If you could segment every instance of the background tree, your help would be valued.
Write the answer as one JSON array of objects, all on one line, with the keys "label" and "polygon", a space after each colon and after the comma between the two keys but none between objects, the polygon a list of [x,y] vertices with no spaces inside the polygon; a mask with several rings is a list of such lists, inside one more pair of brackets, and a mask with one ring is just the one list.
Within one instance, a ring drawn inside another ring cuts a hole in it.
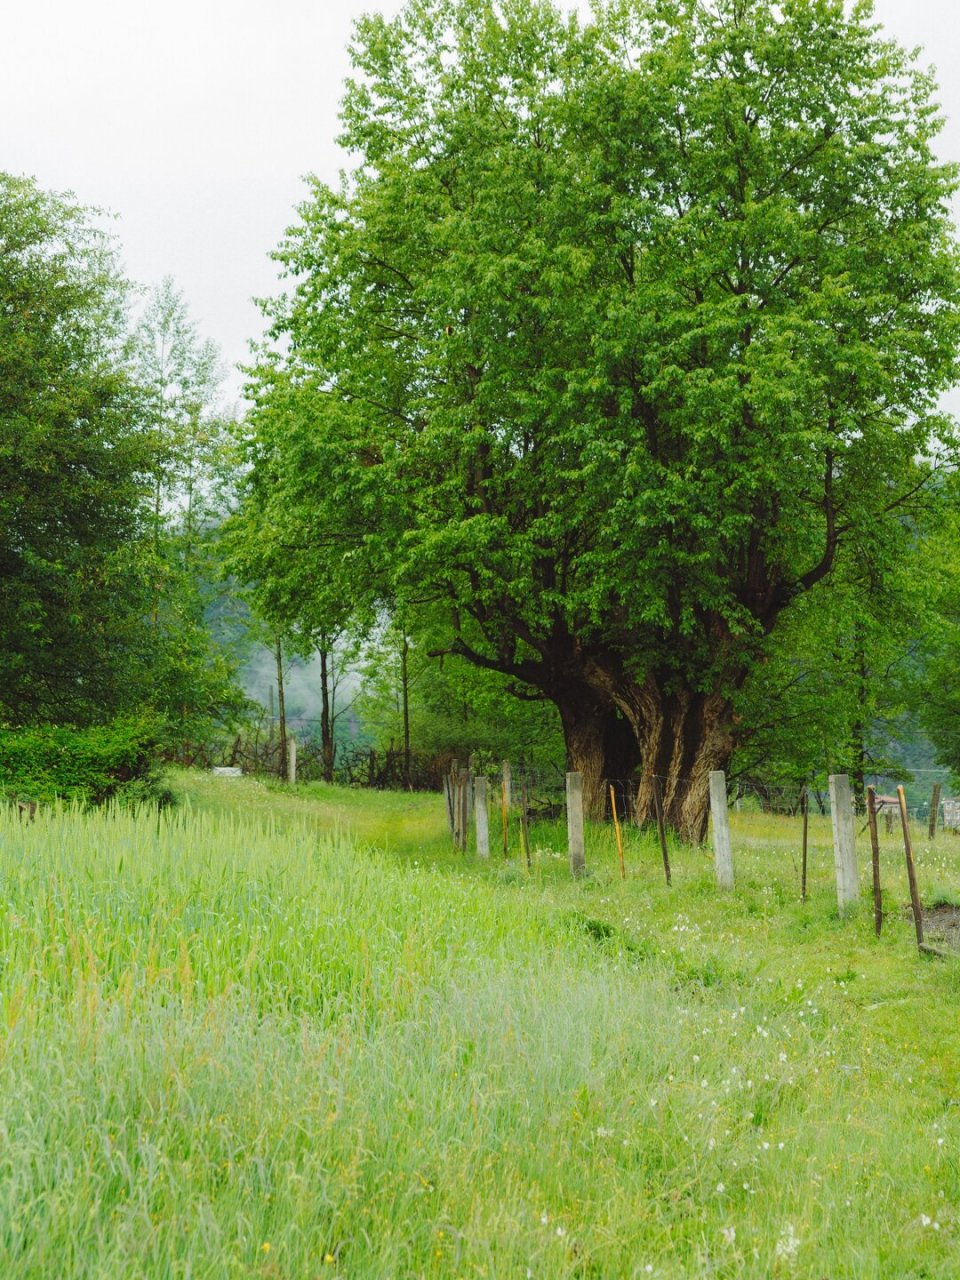
[{"label": "background tree", "polygon": [[[375,17],[359,23],[343,113],[343,144],[359,161],[340,191],[318,184],[277,255],[293,286],[269,311],[283,354],[262,359],[252,458],[266,436],[288,530],[322,528],[323,579],[347,578],[372,599],[413,592],[447,609],[447,650],[541,692],[557,704],[571,764],[584,772],[589,799],[599,803],[613,730],[625,720],[644,771],[638,800],[641,816],[650,805],[649,775],[663,776],[668,820],[691,839],[704,834],[708,771],[727,765],[736,742],[735,699],[787,606],[850,557],[868,557],[881,582],[896,554],[901,519],[934,471],[924,460],[953,429],[937,415],[938,393],[956,377],[957,256],[947,211],[956,176],[930,150],[939,125],[930,78],[873,27],[866,4],[847,14],[840,0],[719,0],[714,4],[629,0],[601,5],[586,28],[546,4],[416,0],[394,22]],[[276,431],[275,400],[300,402],[293,432]]]},{"label": "background tree", "polygon": [[[559,772],[564,762],[563,736],[554,706],[542,698],[518,699],[509,689],[509,679],[479,669],[454,656],[439,660],[429,655],[430,635],[428,628],[414,628],[413,634],[387,625],[365,646],[360,693],[355,706],[363,728],[378,749],[387,751],[401,743],[411,755],[464,760],[478,754],[488,765],[506,759],[517,765]],[[403,659],[404,639],[407,647],[405,667]]]},{"label": "background tree", "polygon": [[925,567],[928,545],[906,546],[901,564],[882,584],[872,581],[868,565],[845,565],[826,582],[797,600],[787,611],[737,698],[737,748],[731,762],[731,777],[777,805],[797,806],[804,786],[826,794],[828,774],[841,771],[851,775],[855,797],[862,806],[866,783],[879,776],[910,780],[910,767],[924,747],[916,711],[916,686],[931,625],[937,625],[930,613]]},{"label": "background tree", "polygon": [[137,550],[144,526],[144,491],[155,460],[155,443],[141,395],[126,360],[126,289],[111,241],[93,226],[93,214],[66,197],[45,193],[30,180],[0,173],[0,667],[0,718],[20,724],[52,720],[83,724],[129,708],[142,655],[140,621],[146,606],[146,582],[139,570]]},{"label": "background tree", "polygon": [[236,681],[238,658],[211,620],[224,617],[221,597],[228,588],[220,581],[217,536],[230,486],[230,416],[218,400],[223,371],[216,345],[199,337],[182,293],[168,276],[149,296],[133,333],[133,361],[155,443],[150,486],[150,535],[141,548],[143,569],[151,583],[152,652],[143,675],[143,696],[167,722],[170,750],[187,760],[221,728],[234,728],[247,703]]},{"label": "background tree", "polygon": [[960,691],[957,678],[960,665],[960,485],[956,471],[944,483],[944,499],[936,526],[924,541],[916,591],[922,602],[910,618],[913,625],[918,657],[911,672],[909,707],[915,722],[924,727],[934,747],[937,760],[950,770],[955,779],[960,779]]}]

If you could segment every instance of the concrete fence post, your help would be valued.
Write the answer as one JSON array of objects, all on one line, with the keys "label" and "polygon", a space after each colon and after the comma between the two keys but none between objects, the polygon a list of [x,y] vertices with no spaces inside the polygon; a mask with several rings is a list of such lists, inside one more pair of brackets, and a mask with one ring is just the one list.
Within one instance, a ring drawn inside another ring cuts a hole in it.
[{"label": "concrete fence post", "polygon": [[724,771],[711,771],[709,776],[710,806],[712,824],[715,870],[718,886],[724,890],[732,890],[734,886],[734,874],[728,815],[726,780]]},{"label": "concrete fence post", "polygon": [[582,778],[580,772],[567,772],[566,777],[566,799],[568,842],[571,872],[575,876],[582,875],[585,869],[585,852],[582,783]]},{"label": "concrete fence post", "polygon": [[859,899],[858,873],[855,855],[854,814],[850,784],[848,775],[829,775],[829,783],[838,905],[841,912],[849,905]]},{"label": "concrete fence post", "polygon": [[487,778],[477,776],[474,781],[474,806],[477,853],[479,857],[489,858],[489,826],[488,803],[488,785]]}]

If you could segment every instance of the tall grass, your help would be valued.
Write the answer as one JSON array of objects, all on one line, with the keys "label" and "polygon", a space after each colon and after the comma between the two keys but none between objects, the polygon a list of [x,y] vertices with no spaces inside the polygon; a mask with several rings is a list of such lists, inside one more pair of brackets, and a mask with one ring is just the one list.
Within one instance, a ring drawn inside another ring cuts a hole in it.
[{"label": "tall grass", "polygon": [[[287,796],[262,787],[191,781],[185,804],[168,816],[43,811],[34,824],[0,814],[0,1275],[6,1277],[500,1277],[955,1277],[958,1244],[960,1103],[957,965],[917,959],[889,853],[891,913],[879,944],[867,910],[841,922],[836,912],[827,829],[815,830],[811,902],[799,904],[793,854],[797,825],[743,815],[733,823],[739,888],[720,899],[703,853],[676,850],[672,891],[664,886],[655,845],[632,833],[626,884],[620,882],[610,832],[591,833],[592,876],[570,883],[555,830],[535,829],[533,873],[494,857],[485,868],[447,853],[440,802],[430,797],[370,797],[311,787]],[[956,857],[945,842],[918,855],[928,882],[956,883]]]}]

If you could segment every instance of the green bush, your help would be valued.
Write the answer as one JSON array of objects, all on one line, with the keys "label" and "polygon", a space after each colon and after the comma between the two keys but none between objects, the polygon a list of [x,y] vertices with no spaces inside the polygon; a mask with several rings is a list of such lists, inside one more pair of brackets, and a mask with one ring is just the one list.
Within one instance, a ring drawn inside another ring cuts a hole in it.
[{"label": "green bush", "polygon": [[170,794],[161,786],[159,760],[160,733],[156,723],[135,719],[124,719],[102,726],[77,729],[48,725],[18,729],[0,728],[0,795],[23,800],[48,801],[58,798],[97,806],[113,800],[125,804],[168,802]]}]

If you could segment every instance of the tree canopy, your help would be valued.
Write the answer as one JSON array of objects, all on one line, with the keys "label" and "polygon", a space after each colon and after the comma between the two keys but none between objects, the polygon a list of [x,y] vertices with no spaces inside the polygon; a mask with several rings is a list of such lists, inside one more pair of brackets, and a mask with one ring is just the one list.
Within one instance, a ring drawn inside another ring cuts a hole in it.
[{"label": "tree canopy", "polygon": [[954,440],[937,400],[957,374],[958,258],[948,210],[957,174],[931,150],[940,125],[931,77],[875,27],[868,3],[847,11],[841,0],[608,0],[588,25],[530,0],[413,0],[398,18],[361,20],[352,49],[355,73],[343,99],[343,144],[357,163],[336,191],[317,182],[276,255],[291,286],[268,310],[276,346],[260,357],[248,446],[270,542],[307,592],[337,585],[359,601],[420,600],[445,619],[441,647],[556,702],[571,759],[595,800],[613,750],[642,767],[641,813],[655,773],[663,779],[669,821],[695,839],[705,830],[707,773],[726,764],[736,742],[735,698],[785,608],[849,559],[867,559],[880,580],[901,546],[905,520]]},{"label": "tree canopy", "polygon": [[131,333],[129,300],[133,292],[119,269],[113,240],[99,228],[97,214],[67,197],[42,191],[33,181],[0,173],[0,670],[0,723],[90,725],[141,710],[180,738],[209,731],[212,722],[236,716],[245,701],[233,682],[232,664],[219,652],[204,622],[212,568],[202,549],[203,535],[214,514],[209,498],[224,431],[212,410],[215,353],[194,334],[182,299],[167,280],[148,303],[136,333]]},{"label": "tree canopy", "polygon": [[125,288],[110,241],[96,229],[90,212],[68,199],[41,192],[32,181],[0,173],[0,649],[4,674],[0,686],[0,713],[16,722],[85,720],[92,714],[106,714],[123,699],[143,604],[142,581],[131,565],[131,550],[142,528],[144,479],[152,463],[153,442],[125,353]]}]

